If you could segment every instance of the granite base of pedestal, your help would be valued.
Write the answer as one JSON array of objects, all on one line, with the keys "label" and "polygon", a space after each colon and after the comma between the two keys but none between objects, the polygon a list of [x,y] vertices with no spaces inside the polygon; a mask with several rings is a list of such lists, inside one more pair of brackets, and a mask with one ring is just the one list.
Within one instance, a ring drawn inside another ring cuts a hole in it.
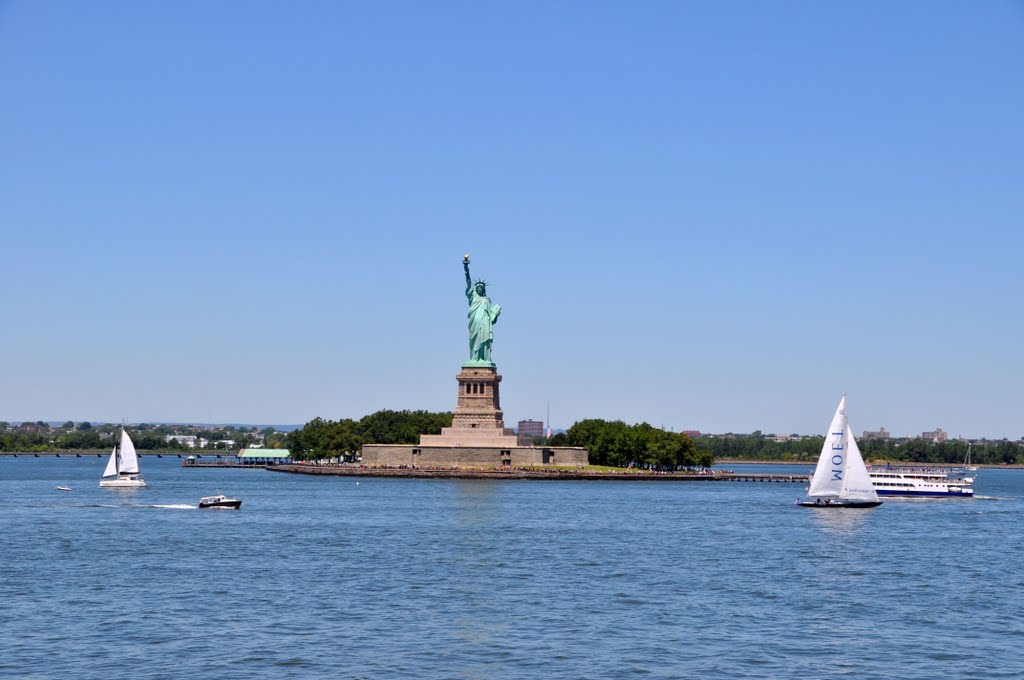
[{"label": "granite base of pedestal", "polygon": [[383,465],[429,467],[471,466],[482,467],[547,465],[548,466],[584,466],[588,464],[588,451],[583,447],[523,447],[513,446],[501,448],[476,446],[439,446],[367,444],[362,447],[362,463],[366,465]]},{"label": "granite base of pedestal", "polygon": [[446,448],[466,447],[502,449],[518,447],[518,438],[512,429],[450,428],[442,428],[442,433],[438,435],[420,435],[420,443],[421,447]]}]

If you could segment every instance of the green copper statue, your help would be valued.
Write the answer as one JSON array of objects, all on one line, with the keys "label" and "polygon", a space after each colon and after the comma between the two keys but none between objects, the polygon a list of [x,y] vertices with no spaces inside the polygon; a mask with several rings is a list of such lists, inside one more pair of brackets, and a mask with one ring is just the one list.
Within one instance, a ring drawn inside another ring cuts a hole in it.
[{"label": "green copper statue", "polygon": [[471,366],[494,366],[491,357],[493,338],[493,326],[497,321],[501,312],[501,307],[492,303],[486,294],[486,283],[483,279],[472,282],[469,271],[469,254],[463,257],[463,261],[466,283],[466,294],[469,306],[468,319],[470,358],[464,365]]}]

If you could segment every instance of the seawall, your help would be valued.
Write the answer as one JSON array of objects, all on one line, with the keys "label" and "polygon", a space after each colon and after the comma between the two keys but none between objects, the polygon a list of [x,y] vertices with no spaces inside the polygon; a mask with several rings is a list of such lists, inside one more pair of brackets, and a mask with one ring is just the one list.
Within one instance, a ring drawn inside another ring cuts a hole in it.
[{"label": "seawall", "polygon": [[400,468],[347,466],[277,465],[267,469],[276,472],[313,475],[356,477],[439,479],[540,480],[556,481],[561,480],[676,482],[705,482],[728,481],[791,483],[807,484],[809,476],[800,474],[750,474],[730,472],[716,472],[708,474],[692,473],[663,473],[644,471],[607,472],[603,471],[541,469],[428,468]]}]

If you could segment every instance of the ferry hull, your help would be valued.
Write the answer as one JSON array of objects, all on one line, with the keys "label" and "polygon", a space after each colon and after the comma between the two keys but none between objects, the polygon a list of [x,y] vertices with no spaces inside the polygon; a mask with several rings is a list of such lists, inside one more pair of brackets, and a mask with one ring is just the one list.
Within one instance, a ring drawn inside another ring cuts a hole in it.
[{"label": "ferry hull", "polygon": [[905,490],[886,490],[876,488],[876,492],[879,496],[898,497],[930,497],[934,498],[943,497],[953,497],[957,498],[968,497],[973,497],[973,491],[927,491]]}]

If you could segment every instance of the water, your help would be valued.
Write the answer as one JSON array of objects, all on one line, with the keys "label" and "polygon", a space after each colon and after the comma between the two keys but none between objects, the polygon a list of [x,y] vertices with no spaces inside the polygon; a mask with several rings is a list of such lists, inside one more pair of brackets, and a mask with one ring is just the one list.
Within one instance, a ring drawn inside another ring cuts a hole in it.
[{"label": "water", "polygon": [[[179,459],[142,459],[148,490],[120,491],[97,488],[103,459],[0,459],[0,676],[99,678],[184,677],[554,678],[628,677],[785,678],[1019,678],[1024,672],[1024,616],[1021,605],[1024,498],[1024,470],[982,470],[975,500],[896,500],[870,511],[803,509],[792,504],[803,487],[788,484],[587,482],[512,482],[322,478],[233,469],[181,469]],[[242,511],[199,511],[197,498],[219,491],[244,499]]]}]

